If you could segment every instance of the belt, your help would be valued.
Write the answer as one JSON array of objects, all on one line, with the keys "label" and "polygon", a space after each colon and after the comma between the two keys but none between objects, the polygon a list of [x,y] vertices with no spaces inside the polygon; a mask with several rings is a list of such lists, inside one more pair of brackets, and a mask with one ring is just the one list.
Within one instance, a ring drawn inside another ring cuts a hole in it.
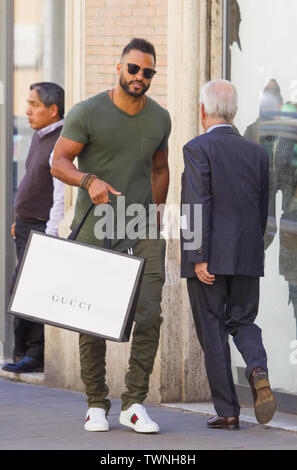
[{"label": "belt", "polygon": [[21,217],[18,214],[17,217],[21,222],[35,224],[46,224],[47,222],[47,220],[45,219],[40,219],[42,218],[36,219],[25,219]]}]

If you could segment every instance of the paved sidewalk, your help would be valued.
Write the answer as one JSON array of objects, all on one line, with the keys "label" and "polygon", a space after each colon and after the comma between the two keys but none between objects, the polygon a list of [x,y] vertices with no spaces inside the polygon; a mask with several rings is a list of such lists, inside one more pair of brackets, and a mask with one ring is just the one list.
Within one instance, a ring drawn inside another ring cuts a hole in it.
[{"label": "paved sidewalk", "polygon": [[25,384],[4,379],[0,379],[0,450],[131,450],[203,450],[210,449],[214,450],[297,449],[297,433],[251,423],[242,422],[240,431],[210,430],[205,427],[207,416],[193,411],[187,411],[167,406],[147,406],[150,416],[159,423],[161,430],[160,434],[154,435],[139,434],[119,424],[120,400],[112,399],[112,408],[109,417],[111,428],[110,432],[94,433],[84,431],[83,426],[86,410],[85,395],[78,392],[54,389],[39,385]]}]

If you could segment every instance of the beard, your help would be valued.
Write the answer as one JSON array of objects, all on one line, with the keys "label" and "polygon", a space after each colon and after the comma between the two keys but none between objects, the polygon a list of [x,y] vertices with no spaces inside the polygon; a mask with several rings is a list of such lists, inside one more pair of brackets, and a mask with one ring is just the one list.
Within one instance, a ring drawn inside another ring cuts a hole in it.
[{"label": "beard", "polygon": [[[131,80],[130,82],[126,81],[122,75],[121,74],[119,82],[122,89],[130,96],[135,97],[139,97],[144,95],[150,87],[150,83],[147,87],[143,83],[137,80]],[[133,91],[130,89],[130,85],[134,83],[140,83],[142,86],[141,90]]]}]

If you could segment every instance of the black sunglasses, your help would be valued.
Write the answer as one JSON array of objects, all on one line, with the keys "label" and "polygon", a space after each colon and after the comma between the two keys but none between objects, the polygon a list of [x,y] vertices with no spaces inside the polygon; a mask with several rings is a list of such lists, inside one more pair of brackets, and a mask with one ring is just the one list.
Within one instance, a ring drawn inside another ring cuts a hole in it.
[{"label": "black sunglasses", "polygon": [[129,63],[127,63],[128,69],[128,73],[132,75],[136,75],[139,71],[140,69],[141,71],[142,69],[144,78],[148,79],[152,79],[153,77],[157,72],[154,70],[150,68],[142,68],[139,66],[135,64]]}]

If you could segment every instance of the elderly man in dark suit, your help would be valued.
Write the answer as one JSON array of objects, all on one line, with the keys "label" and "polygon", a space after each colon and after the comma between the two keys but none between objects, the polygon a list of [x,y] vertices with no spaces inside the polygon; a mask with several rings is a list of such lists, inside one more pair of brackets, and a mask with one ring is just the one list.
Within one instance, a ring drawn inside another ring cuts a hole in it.
[{"label": "elderly man in dark suit", "polygon": [[[253,392],[255,413],[259,423],[267,423],[273,417],[275,410],[275,400],[268,381],[267,358],[262,341],[261,330],[254,322],[258,312],[259,296],[259,277],[264,275],[264,249],[263,238],[266,226],[268,209],[268,156],[264,148],[240,136],[231,126],[237,110],[237,93],[234,85],[225,80],[216,80],[207,83],[201,90],[200,101],[201,122],[206,133],[193,139],[184,146],[184,157],[185,169],[182,177],[181,276],[187,278],[187,286],[198,338],[204,351],[207,375],[217,416],[210,419],[207,424],[211,428],[238,429],[240,408],[236,394],[231,369],[231,362],[228,338],[231,335],[246,364],[246,376]],[[201,209],[200,225],[194,217],[197,206]]]}]

